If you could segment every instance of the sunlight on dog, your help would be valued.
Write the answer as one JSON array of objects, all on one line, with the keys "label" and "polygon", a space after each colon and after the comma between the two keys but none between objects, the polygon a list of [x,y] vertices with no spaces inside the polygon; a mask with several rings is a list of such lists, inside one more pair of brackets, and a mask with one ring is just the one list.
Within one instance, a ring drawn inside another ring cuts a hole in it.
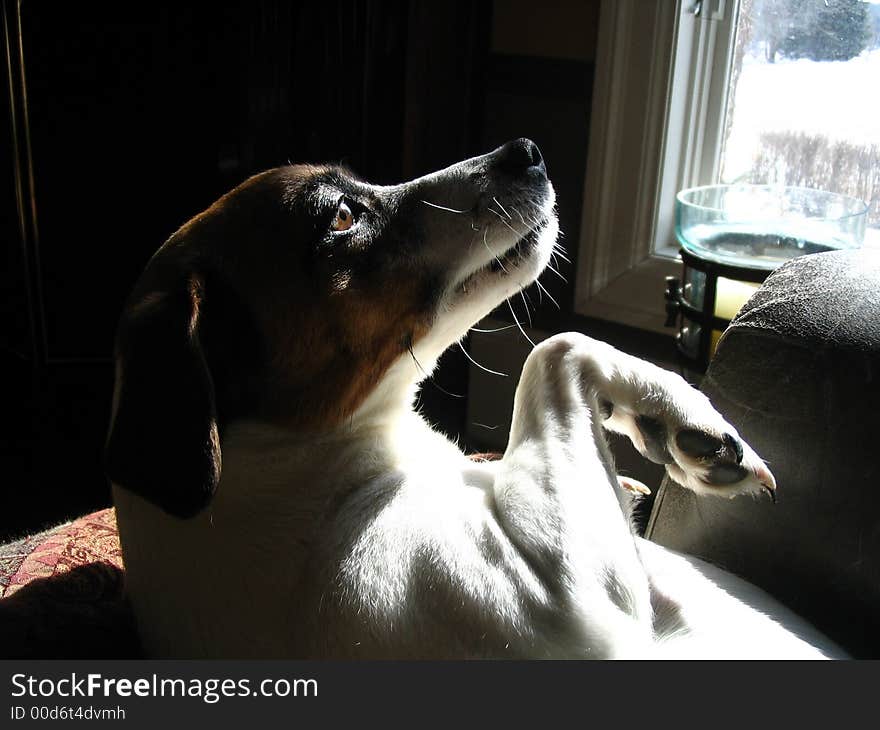
[{"label": "sunlight on dog", "polygon": [[632,495],[618,483],[604,431],[624,432],[645,457],[664,463],[674,479],[702,495],[774,494],[776,485],[767,467],[704,397],[677,376],[579,334],[560,334],[535,347],[524,367],[516,395],[510,441],[501,461],[476,464],[412,409],[418,385],[479,319],[536,280],[557,251],[556,197],[537,145],[523,138],[404,185],[372,186],[341,167],[300,165],[273,169],[249,179],[178,230],[150,260],[123,313],[117,337],[115,406],[106,449],[131,596],[143,644],[154,657],[421,658],[570,658],[737,657],[816,658],[840,654],[828,640],[753,586],[696,559],[677,555],[632,535],[629,517]]}]

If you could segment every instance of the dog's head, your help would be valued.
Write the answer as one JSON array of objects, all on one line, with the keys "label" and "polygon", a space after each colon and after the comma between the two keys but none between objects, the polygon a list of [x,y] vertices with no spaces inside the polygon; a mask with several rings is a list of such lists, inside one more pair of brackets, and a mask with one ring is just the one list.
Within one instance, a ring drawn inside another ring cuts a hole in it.
[{"label": "dog's head", "polygon": [[476,321],[537,277],[548,261],[557,233],[553,191],[537,146],[521,138],[494,151],[405,184],[382,187],[364,183],[342,167],[296,166],[274,169],[251,178],[178,230],[152,258],[128,301],[119,326],[116,350],[116,392],[106,456],[109,479],[180,517],[192,516],[206,506],[219,483],[224,425],[241,418],[264,420],[301,432],[330,430],[356,416],[368,398],[392,373],[402,400],[445,349],[462,337]]}]

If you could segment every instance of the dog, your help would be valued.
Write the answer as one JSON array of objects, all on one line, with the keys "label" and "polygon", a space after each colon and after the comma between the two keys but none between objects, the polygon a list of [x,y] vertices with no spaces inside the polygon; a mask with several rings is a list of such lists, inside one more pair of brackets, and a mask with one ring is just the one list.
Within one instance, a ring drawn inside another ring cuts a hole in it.
[{"label": "dog", "polygon": [[676,375],[580,334],[562,333],[537,345],[526,360],[516,394],[509,444],[500,461],[477,463],[428,425],[412,406],[419,383],[431,372],[441,354],[492,309],[535,280],[551,259],[558,233],[554,194],[539,147],[521,138],[490,152],[401,185],[371,186],[342,167],[299,165],[274,169],[252,177],[180,228],[151,259],[125,307],[117,334],[115,393],[106,451],[126,569],[127,587],[145,650],[152,657],[219,658],[822,658],[841,654],[829,640],[755,587],[698,559],[676,554],[635,536],[630,524],[631,496],[620,487],[604,432],[625,433],[643,456],[664,464],[672,479],[702,495],[774,494],[777,485],[765,464],[700,393]]}]

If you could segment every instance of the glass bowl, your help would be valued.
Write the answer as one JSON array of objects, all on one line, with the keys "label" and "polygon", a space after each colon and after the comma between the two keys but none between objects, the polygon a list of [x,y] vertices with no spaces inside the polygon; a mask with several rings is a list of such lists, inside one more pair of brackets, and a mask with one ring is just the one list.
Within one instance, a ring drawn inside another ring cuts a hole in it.
[{"label": "glass bowl", "polygon": [[676,195],[675,231],[679,243],[697,256],[720,263],[771,271],[787,260],[800,255],[861,246],[865,235],[868,205],[859,199],[824,191],[800,187],[736,184],[704,186],[683,190]]}]

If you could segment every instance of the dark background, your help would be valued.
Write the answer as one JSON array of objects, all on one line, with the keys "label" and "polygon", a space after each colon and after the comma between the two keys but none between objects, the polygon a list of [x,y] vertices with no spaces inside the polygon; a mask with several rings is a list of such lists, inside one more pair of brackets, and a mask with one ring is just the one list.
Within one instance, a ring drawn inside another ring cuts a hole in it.
[{"label": "dark background", "polygon": [[[560,218],[571,259],[577,252],[599,2],[361,0],[353,2],[233,2],[215,5],[143,2],[65,3],[3,0],[4,60],[9,73],[2,133],[2,323],[0,327],[0,453],[3,481],[0,497],[0,541],[110,503],[101,457],[110,409],[114,328],[122,303],[148,258],[177,227],[254,172],[289,162],[345,162],[370,182],[395,183],[488,150],[511,138],[529,136],[540,145],[558,193]],[[465,403],[446,393],[467,393],[467,362],[458,350],[450,352],[421,394],[422,410],[448,434],[464,433]],[[546,298],[531,317],[551,330],[572,317],[574,263],[564,267],[567,284],[554,276],[541,279],[562,307],[557,312]]]}]

